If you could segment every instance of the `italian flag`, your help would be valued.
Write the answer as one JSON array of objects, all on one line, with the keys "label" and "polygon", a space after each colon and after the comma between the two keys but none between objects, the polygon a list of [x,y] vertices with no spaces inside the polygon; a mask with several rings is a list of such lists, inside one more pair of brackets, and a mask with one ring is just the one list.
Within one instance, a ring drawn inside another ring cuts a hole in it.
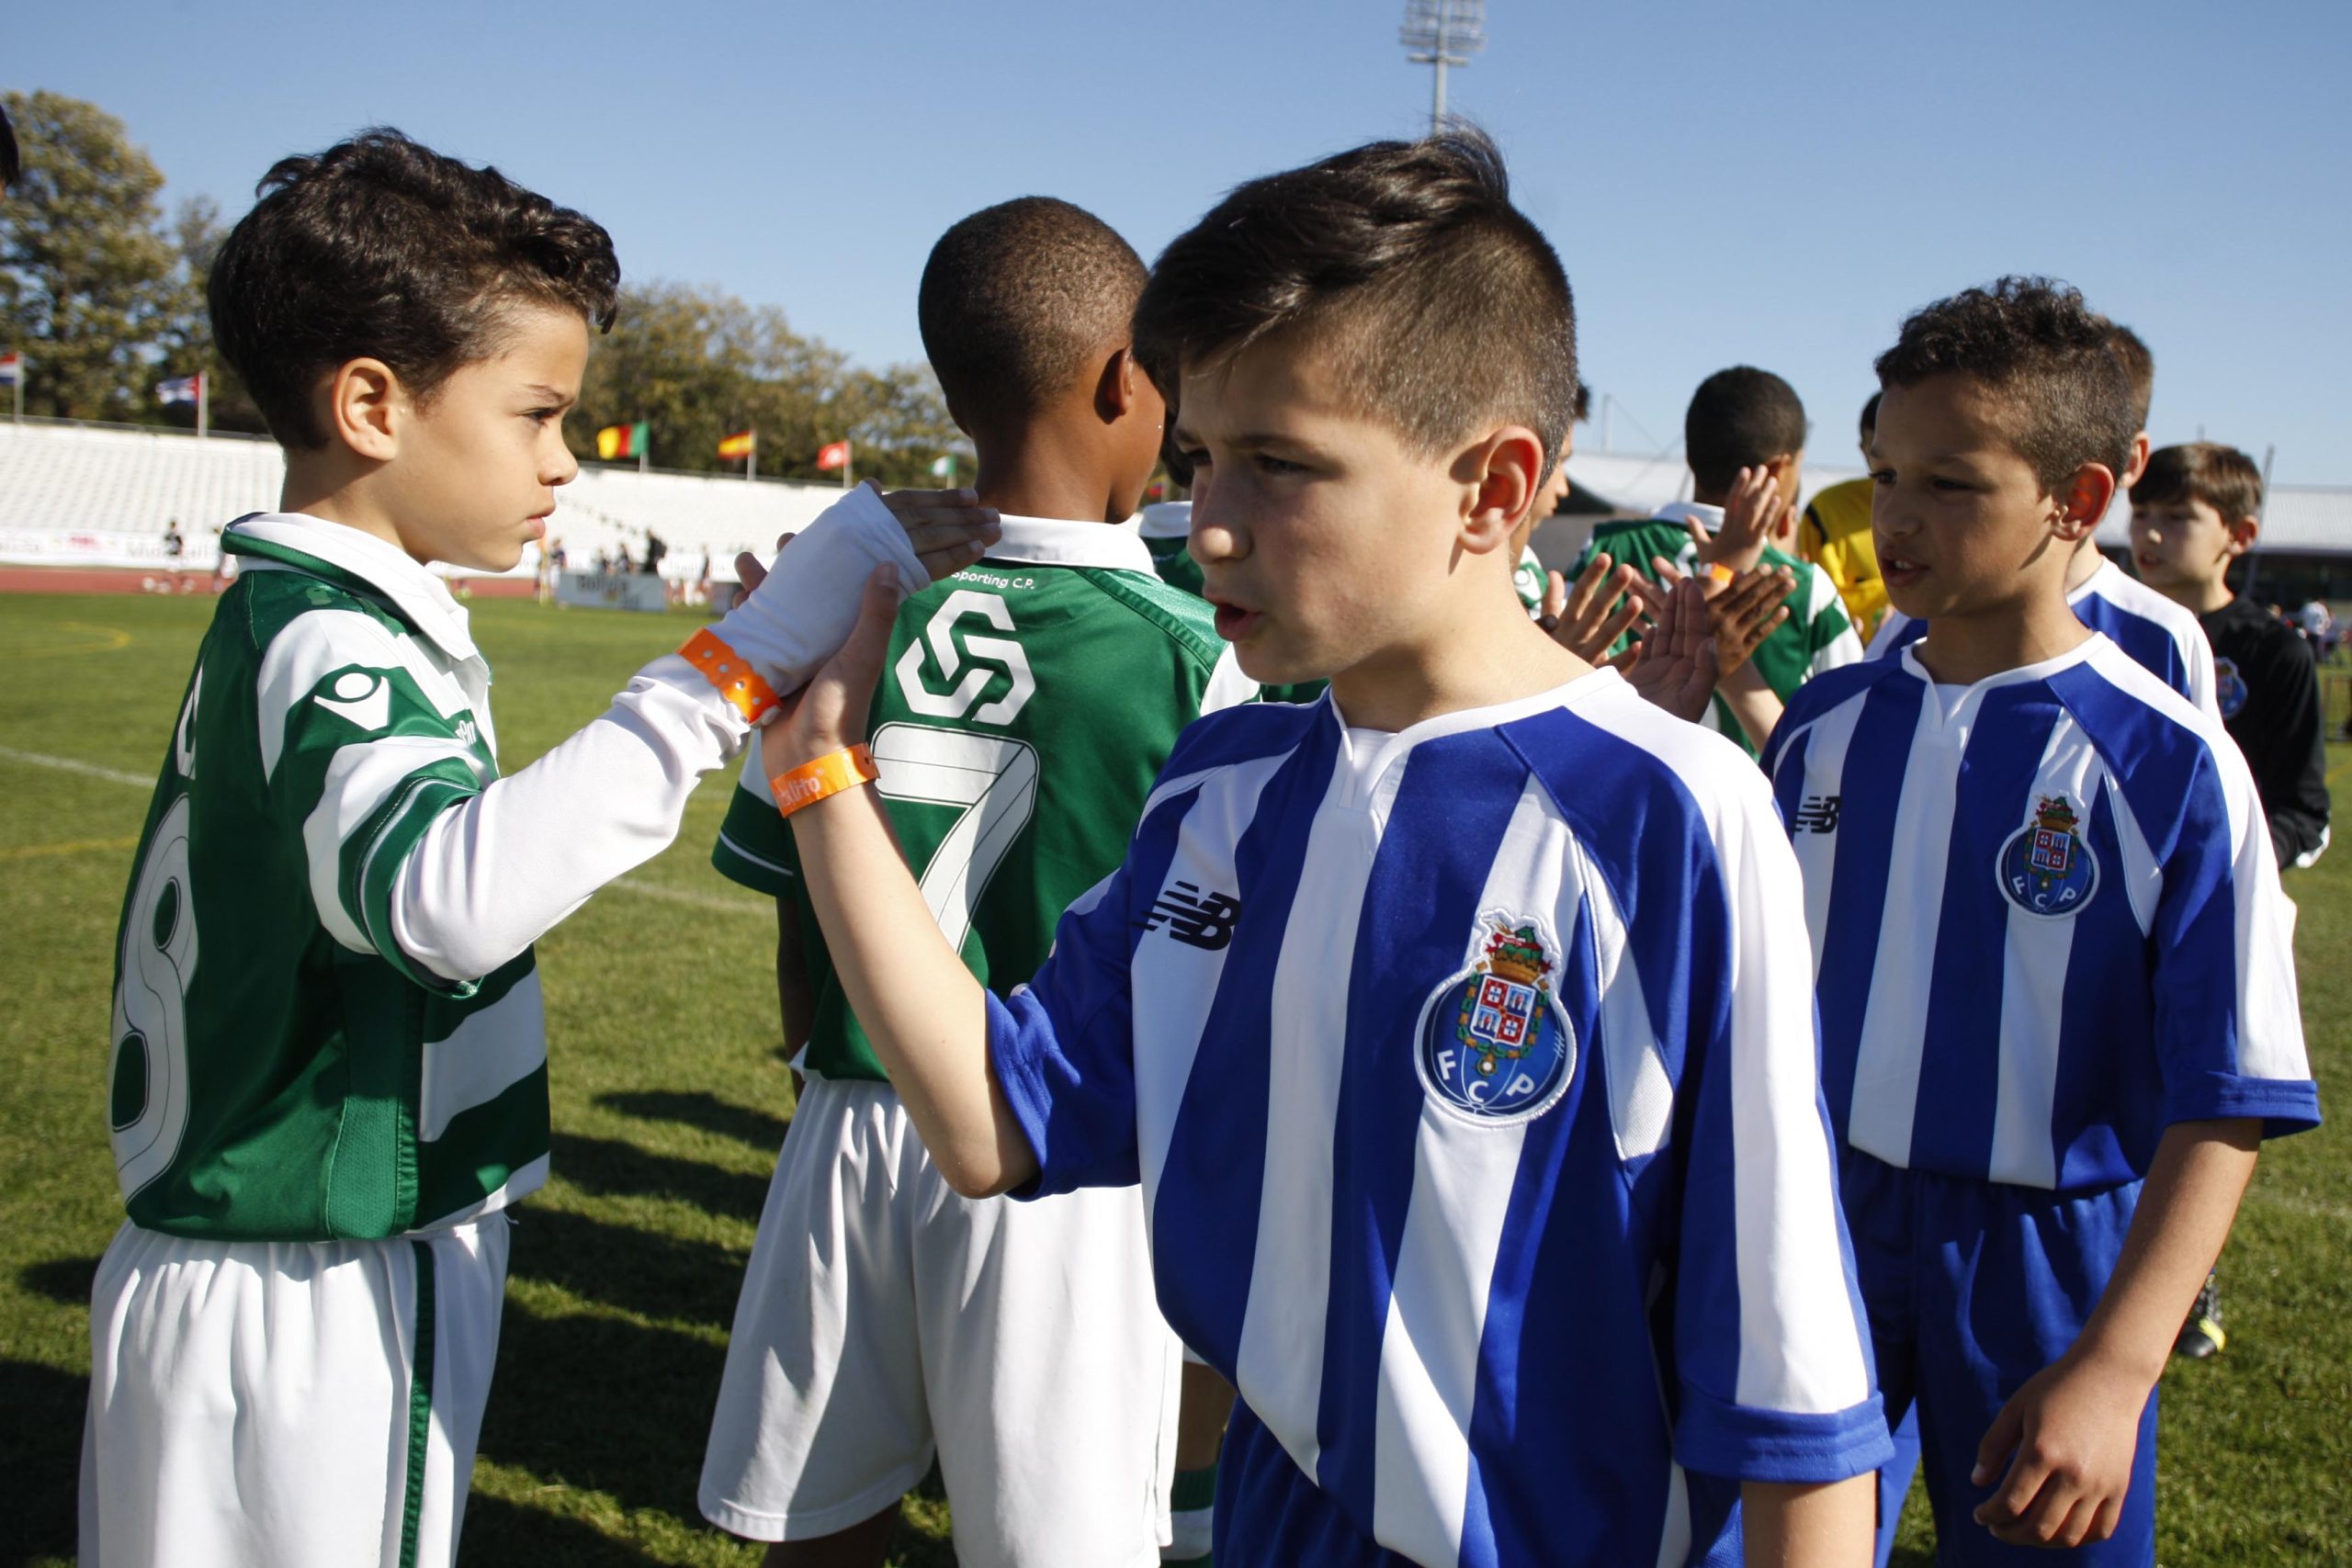
[{"label": "italian flag", "polygon": [[595,436],[599,458],[605,460],[643,456],[650,448],[650,423],[642,420],[627,425],[616,425],[600,429]]}]

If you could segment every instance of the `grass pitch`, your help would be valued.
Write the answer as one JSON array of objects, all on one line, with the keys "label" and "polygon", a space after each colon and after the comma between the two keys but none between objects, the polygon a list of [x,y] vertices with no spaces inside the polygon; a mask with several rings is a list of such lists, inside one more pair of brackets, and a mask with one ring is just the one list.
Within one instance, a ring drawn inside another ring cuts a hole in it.
[{"label": "grass pitch", "polygon": [[[791,1099],[772,987],[773,926],[767,904],[720,880],[706,862],[729,788],[715,776],[696,796],[677,846],[582,908],[538,945],[549,1010],[555,1178],[516,1213],[507,1315],[463,1540],[467,1562],[524,1565],[752,1564],[759,1553],[700,1522],[694,1494],[737,1287]],[[74,1552],[75,1478],[88,1371],[87,1292],[93,1268],[120,1216],[104,1126],[111,948],[131,849],[211,600],[5,596],[0,603],[0,1023],[8,1087],[0,1147],[0,1469],[17,1502],[0,1515],[0,1562],[67,1562]],[[2165,1381],[2159,1520],[2162,1561],[2192,1564],[2352,1562],[2352,1181],[2345,1134],[2333,1125],[2268,1150],[2222,1266],[2230,1349],[2211,1364],[2176,1363]],[[495,708],[505,765],[519,768],[600,711],[632,669],[682,640],[688,620],[484,601],[474,609],[475,634],[496,670]],[[2341,847],[2316,870],[2294,874],[2305,1019],[2325,1106],[2341,1117],[2352,1104],[2352,848]],[[921,1495],[907,1503],[893,1560],[911,1568],[950,1564],[944,1505]],[[1915,1494],[1898,1563],[1928,1562],[1925,1509]],[[2341,784],[2352,755],[2336,747],[2330,757]]]}]

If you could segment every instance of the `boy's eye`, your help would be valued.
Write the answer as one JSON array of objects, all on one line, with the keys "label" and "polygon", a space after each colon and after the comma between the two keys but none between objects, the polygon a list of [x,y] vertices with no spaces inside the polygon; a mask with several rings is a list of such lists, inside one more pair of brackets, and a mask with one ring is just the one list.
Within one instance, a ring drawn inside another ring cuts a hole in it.
[{"label": "boy's eye", "polygon": [[1205,448],[1179,448],[1180,454],[1195,470],[1210,466],[1211,461],[1210,455]]},{"label": "boy's eye", "polygon": [[1305,472],[1304,466],[1266,454],[1257,454],[1254,459],[1256,465],[1261,471],[1271,476],[1282,476]]},{"label": "boy's eye", "polygon": [[1894,474],[1891,468],[1881,468],[1871,470],[1869,477],[1874,484],[1880,486],[1889,486],[1894,482]]}]

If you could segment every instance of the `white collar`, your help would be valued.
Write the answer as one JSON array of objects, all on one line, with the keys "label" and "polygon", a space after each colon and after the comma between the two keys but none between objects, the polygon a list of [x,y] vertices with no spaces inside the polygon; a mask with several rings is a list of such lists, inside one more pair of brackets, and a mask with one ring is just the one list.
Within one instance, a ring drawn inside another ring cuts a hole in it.
[{"label": "white collar", "polygon": [[1725,513],[1724,507],[1695,502],[1674,501],[1662,505],[1652,514],[1655,520],[1679,522],[1688,519],[1695,519],[1710,533],[1720,531]]},{"label": "white collar", "polygon": [[1142,543],[1136,518],[1116,525],[1040,518],[1006,513],[1001,516],[1002,532],[998,541],[989,548],[986,559],[996,562],[1126,570],[1150,574],[1155,570],[1148,549]]},{"label": "white collar", "polygon": [[231,525],[223,540],[242,538],[264,547],[246,553],[266,561],[274,558],[299,570],[304,560],[287,561],[288,555],[323,566],[389,599],[411,625],[454,660],[466,660],[480,657],[469,635],[468,612],[451,596],[445,581],[397,547],[356,528],[303,513],[258,513]]},{"label": "white collar", "polygon": [[1141,513],[1140,536],[1146,539],[1164,539],[1188,536],[1190,529],[1192,507],[1191,501],[1156,502],[1146,505]]}]

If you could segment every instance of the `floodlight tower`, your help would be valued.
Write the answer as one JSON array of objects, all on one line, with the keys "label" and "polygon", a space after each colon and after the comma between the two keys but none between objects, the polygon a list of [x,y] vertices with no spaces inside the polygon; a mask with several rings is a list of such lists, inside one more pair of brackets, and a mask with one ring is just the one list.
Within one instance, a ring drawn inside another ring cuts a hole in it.
[{"label": "floodlight tower", "polygon": [[1442,131],[1446,114],[1446,73],[1448,66],[1467,66],[1470,55],[1485,47],[1484,0],[1407,0],[1405,19],[1398,37],[1408,51],[1408,62],[1433,66],[1432,135]]}]

